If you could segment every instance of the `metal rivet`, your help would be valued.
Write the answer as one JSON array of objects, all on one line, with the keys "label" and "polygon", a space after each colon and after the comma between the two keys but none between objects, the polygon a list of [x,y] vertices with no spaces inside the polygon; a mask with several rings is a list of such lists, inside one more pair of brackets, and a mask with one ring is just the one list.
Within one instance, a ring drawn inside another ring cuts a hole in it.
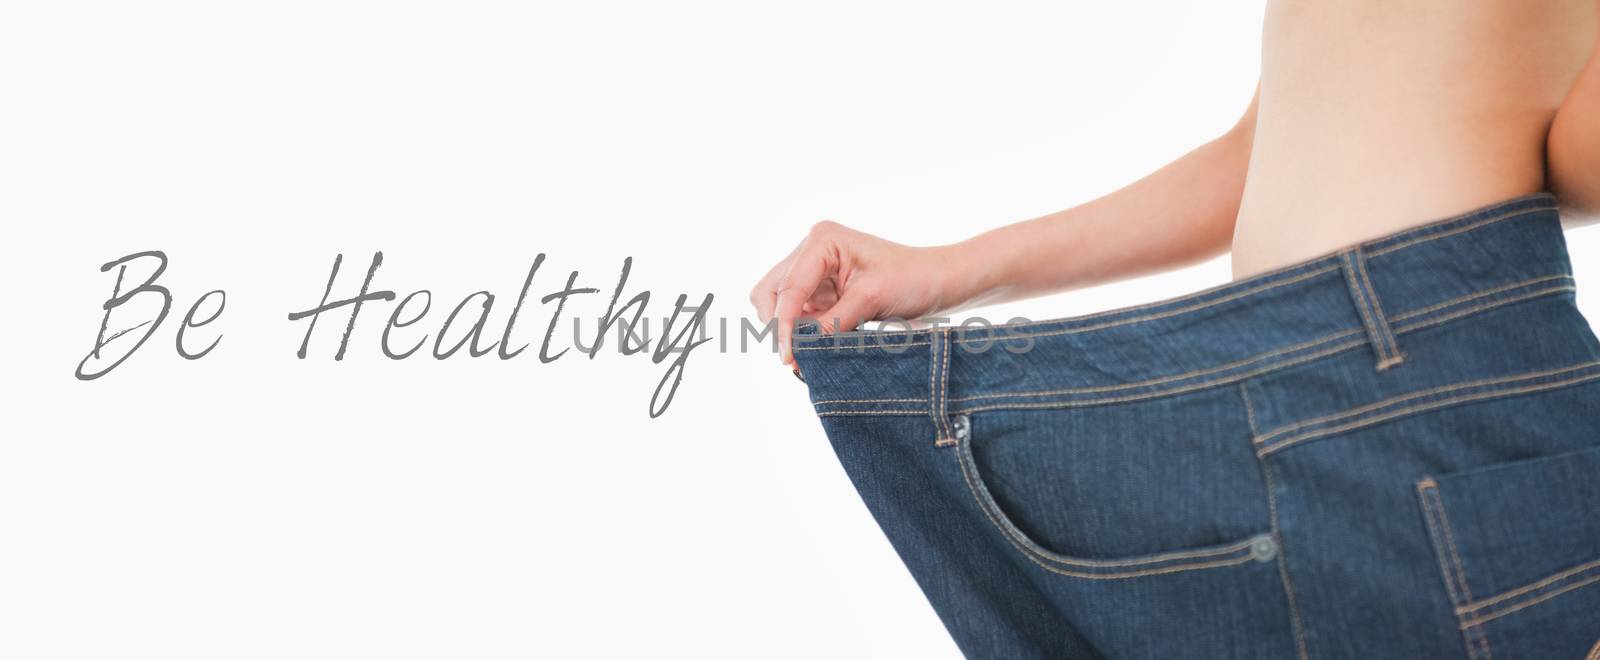
[{"label": "metal rivet", "polygon": [[1278,555],[1279,547],[1275,539],[1270,536],[1260,536],[1253,540],[1249,547],[1251,557],[1258,561],[1266,562],[1273,559]]},{"label": "metal rivet", "polygon": [[970,428],[970,419],[965,415],[956,415],[952,420],[953,433],[956,439],[963,440],[967,438]]}]

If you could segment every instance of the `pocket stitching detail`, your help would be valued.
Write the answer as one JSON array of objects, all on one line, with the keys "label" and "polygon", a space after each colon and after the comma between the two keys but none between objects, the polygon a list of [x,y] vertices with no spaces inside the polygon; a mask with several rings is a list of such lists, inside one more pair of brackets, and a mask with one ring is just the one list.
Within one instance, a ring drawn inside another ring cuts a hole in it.
[{"label": "pocket stitching detail", "polygon": [[1342,411],[1286,425],[1265,433],[1257,434],[1255,444],[1264,444],[1280,436],[1305,428],[1348,418],[1357,418],[1366,413],[1377,411],[1392,405],[1432,395],[1479,387],[1508,384],[1519,381],[1559,375],[1594,367],[1600,366],[1600,361],[1591,361],[1566,367],[1498,377],[1471,380],[1414,391]]},{"label": "pocket stitching detail", "polygon": [[1456,609],[1459,614],[1467,614],[1506,600],[1532,592],[1555,583],[1584,573],[1594,569],[1600,569],[1600,560],[1595,560],[1560,572],[1535,582],[1474,603],[1468,603]]},{"label": "pocket stitching detail", "polygon": [[[1304,442],[1336,435],[1415,414],[1448,407],[1459,404],[1502,398],[1562,388],[1600,379],[1600,372],[1562,380],[1515,387],[1495,389],[1408,406],[1373,416],[1359,418],[1341,425],[1310,431],[1281,440],[1275,444],[1263,446],[1258,450],[1258,454],[1264,456]],[[1593,368],[1596,364],[1587,364],[1584,368]]]},{"label": "pocket stitching detail", "polygon": [[[1438,492],[1438,483],[1431,477],[1427,477],[1416,483],[1416,491],[1423,510],[1424,522],[1434,547],[1435,553],[1453,608],[1459,608],[1470,602],[1472,598],[1453,533]],[[1465,625],[1460,612],[1454,612],[1470,658],[1492,660],[1493,656],[1487,638],[1481,630]]]},{"label": "pocket stitching detail", "polygon": [[1462,622],[1461,626],[1464,630],[1475,627],[1529,607],[1542,603],[1555,597],[1584,587],[1600,583],[1600,574],[1576,583],[1567,585],[1563,587],[1520,602],[1514,606],[1468,620]]},{"label": "pocket stitching detail", "polygon": [[[997,513],[998,506],[982,485],[971,455],[970,438],[958,441],[956,453],[961,474],[978,508],[1007,541],[1039,567],[1058,574],[1087,579],[1123,579],[1237,565],[1255,559],[1250,547],[1263,535],[1254,536],[1219,548],[1165,553],[1134,559],[1087,560],[1070,558],[1052,553],[1034,543]],[[1125,567],[1158,564],[1174,561],[1178,563],[1157,568],[1092,573],[1079,570],[1069,570],[1050,565],[1055,564],[1081,567],[1087,569]],[[1222,557],[1227,558],[1205,561],[1195,560]],[[1235,557],[1225,557],[1230,554],[1240,554]]]},{"label": "pocket stitching detail", "polygon": [[1422,502],[1425,514],[1430,522],[1429,531],[1437,547],[1441,536],[1444,540],[1443,549],[1448,551],[1448,558],[1440,552],[1440,560],[1448,559],[1446,570],[1447,586],[1450,586],[1451,596],[1458,608],[1462,604],[1472,602],[1472,594],[1466,580],[1464,569],[1454,537],[1454,533],[1444,512],[1443,504],[1438,494],[1436,481],[1431,478],[1427,478],[1417,484],[1418,492]]}]

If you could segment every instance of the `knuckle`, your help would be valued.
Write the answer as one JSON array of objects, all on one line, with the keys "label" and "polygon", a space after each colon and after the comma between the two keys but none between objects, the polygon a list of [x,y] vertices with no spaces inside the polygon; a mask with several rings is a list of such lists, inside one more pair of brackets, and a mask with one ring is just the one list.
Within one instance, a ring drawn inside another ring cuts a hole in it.
[{"label": "knuckle", "polygon": [[843,225],[830,220],[822,220],[812,225],[809,233],[813,236],[827,236],[835,234],[844,229]]}]

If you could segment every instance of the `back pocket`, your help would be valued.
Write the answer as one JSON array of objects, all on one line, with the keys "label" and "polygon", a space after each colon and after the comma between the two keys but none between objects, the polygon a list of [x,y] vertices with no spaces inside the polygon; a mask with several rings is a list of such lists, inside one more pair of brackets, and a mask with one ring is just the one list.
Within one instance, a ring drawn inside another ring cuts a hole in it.
[{"label": "back pocket", "polygon": [[1509,660],[1516,658],[1584,658],[1600,637],[1600,447],[1426,478],[1417,483],[1418,500],[1470,658]]}]

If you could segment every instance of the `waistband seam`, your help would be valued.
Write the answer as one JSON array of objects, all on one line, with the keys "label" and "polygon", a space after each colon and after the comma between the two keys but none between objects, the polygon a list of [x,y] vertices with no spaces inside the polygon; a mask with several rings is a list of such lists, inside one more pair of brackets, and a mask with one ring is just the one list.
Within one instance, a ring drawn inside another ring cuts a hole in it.
[{"label": "waistband seam", "polygon": [[[1068,397],[1079,394],[1092,394],[1153,387],[1241,368],[1269,359],[1304,352],[1300,355],[1271,361],[1256,368],[1199,381],[1136,394],[1073,400],[1009,402],[950,407],[946,414],[959,414],[1006,409],[1038,409],[1103,405],[1167,397],[1224,385],[1338,354],[1368,344],[1366,337],[1348,339],[1365,334],[1362,326],[1352,328],[1301,343],[1276,349],[1221,365],[1130,383],[1079,388],[1010,392],[943,398],[950,403],[1016,398]],[[1409,333],[1521,302],[1574,291],[1576,287],[1570,274],[1533,278],[1476,292],[1392,316],[1392,332],[1396,335]],[[901,398],[838,399],[813,402],[813,407],[887,404],[927,404],[931,399]],[[916,410],[821,410],[819,416],[913,414],[928,414],[929,408],[923,407]],[[1565,283],[1524,291],[1517,290],[1558,281]],[[1467,304],[1496,296],[1500,297],[1476,304]]]},{"label": "waistband seam", "polygon": [[[900,350],[931,344],[933,333],[939,331],[955,331],[948,341],[953,344],[1006,341],[1091,332],[1134,323],[1178,316],[1242,299],[1342,269],[1341,252],[1173,299],[1069,318],[1022,323],[990,325],[973,331],[983,331],[982,337],[962,337],[959,327],[930,330],[882,331],[851,332],[827,335],[835,344],[825,346],[793,346],[795,351],[842,350]],[[1545,193],[1516,199],[1460,216],[1409,230],[1398,235],[1369,241],[1345,250],[1361,249],[1368,260],[1391,254],[1403,249],[1530,215],[1556,210],[1554,198]],[[1186,303],[1192,304],[1126,318],[1108,320],[1085,326],[1042,330],[1038,332],[1008,333],[1002,331],[1085,321]],[[1536,202],[1543,202],[1536,205],[1509,210],[1472,222],[1474,216],[1500,207]],[[881,341],[896,337],[906,338],[905,343]],[[842,345],[837,343],[840,339],[862,340]],[[866,345],[868,341],[879,341],[879,345]],[[1217,296],[1211,300],[1201,300],[1208,296]]]}]

